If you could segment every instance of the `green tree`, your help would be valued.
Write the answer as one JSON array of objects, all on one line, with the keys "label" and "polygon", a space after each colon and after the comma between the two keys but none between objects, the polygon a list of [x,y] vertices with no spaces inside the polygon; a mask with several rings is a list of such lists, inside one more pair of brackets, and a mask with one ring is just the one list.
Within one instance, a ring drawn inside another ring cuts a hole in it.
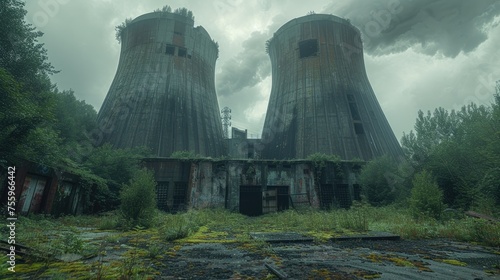
[{"label": "green tree", "polygon": [[128,184],[124,185],[120,195],[120,200],[121,204],[120,206],[121,212],[126,219],[134,226],[150,227],[151,226],[156,215],[156,183],[152,172],[145,169],[140,169],[135,175]]},{"label": "green tree", "polygon": [[422,172],[415,174],[413,181],[413,187],[411,192],[410,205],[410,211],[415,218],[422,218],[429,217],[439,219],[445,207],[443,200],[443,193],[430,173],[424,170]]},{"label": "green tree", "polygon": [[140,161],[150,153],[146,148],[122,149],[115,149],[109,143],[102,146],[95,148],[81,166],[92,173],[106,180],[107,189],[103,189],[99,192],[94,194],[94,198],[95,204],[94,211],[105,211],[115,209],[119,206],[119,194],[121,189],[124,184],[130,181],[140,168]]},{"label": "green tree", "polygon": [[0,103],[0,153],[3,159],[11,162],[16,161],[20,158],[27,158],[40,163],[49,164],[59,153],[59,140],[56,133],[52,131],[51,124],[54,120],[53,110],[54,106],[54,97],[51,93],[52,86],[50,82],[49,75],[56,72],[48,61],[45,48],[37,40],[42,34],[24,20],[26,14],[23,1],[15,0],[0,1],[0,89],[2,93],[2,99]]},{"label": "green tree", "polygon": [[52,88],[49,77],[50,74],[56,73],[52,65],[48,62],[46,49],[37,41],[43,34],[25,21],[26,10],[24,8],[24,1],[16,0],[4,0],[0,2],[0,68],[3,68],[13,76],[22,86],[23,91],[38,93],[48,91]]},{"label": "green tree", "polygon": [[393,179],[394,175],[398,174],[398,169],[396,163],[387,156],[386,156],[373,160],[365,165],[362,169],[360,176],[360,181],[362,186],[363,194],[371,205],[376,206],[388,205],[394,201],[398,192],[397,188],[400,187],[393,183]]},{"label": "green tree", "polygon": [[464,209],[477,208],[484,208],[485,204],[500,206],[500,199],[495,175],[500,162],[500,84],[497,83],[497,92],[494,96],[494,103],[490,106],[479,106],[473,103],[464,106],[459,110],[449,112],[441,108],[436,109],[432,115],[429,111],[426,117],[420,110],[415,126],[415,131],[404,135],[401,142],[406,154],[416,170],[428,170],[434,175],[438,184],[443,191],[445,203],[452,207]]},{"label": "green tree", "polygon": [[2,99],[0,102],[0,153],[4,159],[14,163],[19,158],[30,158],[34,161],[42,163],[49,163],[51,158],[59,152],[57,135],[51,131],[50,122],[54,121],[53,109],[54,107],[54,97],[49,93],[41,93],[36,96],[22,88],[21,84],[15,80],[13,76],[7,71],[0,67],[0,90],[2,93]]}]

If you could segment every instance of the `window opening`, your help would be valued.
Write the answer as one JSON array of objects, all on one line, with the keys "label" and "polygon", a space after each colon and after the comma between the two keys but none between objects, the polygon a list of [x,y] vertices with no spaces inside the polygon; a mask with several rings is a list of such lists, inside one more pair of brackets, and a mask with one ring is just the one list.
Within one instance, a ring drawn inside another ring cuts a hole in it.
[{"label": "window opening", "polygon": [[175,55],[175,46],[171,45],[167,45],[166,48],[166,54],[169,55],[173,55],[171,56]]},{"label": "window opening", "polygon": [[318,52],[318,43],[317,39],[309,39],[311,40],[307,40],[299,42],[299,56],[300,58],[304,58],[313,56],[317,56]]}]

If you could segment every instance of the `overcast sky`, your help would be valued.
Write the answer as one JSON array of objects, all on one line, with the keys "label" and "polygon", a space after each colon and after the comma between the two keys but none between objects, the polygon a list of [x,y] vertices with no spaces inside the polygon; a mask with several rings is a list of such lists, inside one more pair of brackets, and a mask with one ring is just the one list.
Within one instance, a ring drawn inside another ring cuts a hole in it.
[{"label": "overcast sky", "polygon": [[77,98],[84,100],[99,110],[114,77],[119,58],[120,45],[115,38],[115,27],[128,18],[133,18],[168,4],[173,8],[185,7],[194,12],[195,26],[202,25],[219,44],[220,52],[216,67],[216,87],[220,109],[228,105],[232,110],[232,122],[234,127],[245,129],[254,137],[261,134],[271,88],[271,67],[269,58],[265,51],[265,43],[279,27],[294,18],[303,16],[310,12],[331,14],[350,19],[352,24],[362,30],[364,45],[364,54],[367,74],[380,104],[398,139],[413,128],[418,109],[431,110],[437,107],[453,109],[471,102],[488,105],[493,99],[495,81],[500,79],[500,0],[329,0],[257,0],[253,1],[233,0],[170,0],[28,0],[26,5],[28,21],[45,34],[41,39],[48,51],[49,60],[61,72],[51,77],[61,90],[73,89]]}]

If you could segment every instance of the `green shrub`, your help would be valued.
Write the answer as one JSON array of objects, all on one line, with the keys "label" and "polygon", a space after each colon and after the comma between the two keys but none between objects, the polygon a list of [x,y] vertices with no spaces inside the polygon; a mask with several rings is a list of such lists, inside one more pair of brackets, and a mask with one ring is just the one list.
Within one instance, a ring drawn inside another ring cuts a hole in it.
[{"label": "green shrub", "polygon": [[134,227],[135,226],[150,227],[152,224],[156,215],[156,191],[155,193],[156,184],[153,173],[145,169],[142,169],[131,179],[128,185],[124,185],[120,195],[121,207],[121,212],[125,219],[130,222],[130,226]]},{"label": "green shrub", "polygon": [[440,218],[445,206],[443,202],[443,193],[430,173],[424,170],[414,176],[413,183],[413,187],[411,191],[410,206],[410,211],[414,218],[421,218],[428,217],[438,219]]},{"label": "green shrub", "polygon": [[363,194],[371,205],[376,206],[382,206],[390,204],[395,200],[396,194],[396,187],[393,183],[393,177],[398,173],[396,164],[389,157],[385,156],[370,162],[363,167],[360,176],[360,181],[363,189]]},{"label": "green shrub", "polygon": [[192,159],[201,158],[201,156],[196,154],[192,151],[174,151],[171,155],[170,157],[172,158],[181,159]]}]

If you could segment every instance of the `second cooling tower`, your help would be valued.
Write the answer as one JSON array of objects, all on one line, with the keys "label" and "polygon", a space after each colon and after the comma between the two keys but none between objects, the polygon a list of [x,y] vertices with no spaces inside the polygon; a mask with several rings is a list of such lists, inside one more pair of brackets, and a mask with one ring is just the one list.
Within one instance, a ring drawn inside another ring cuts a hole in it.
[{"label": "second cooling tower", "polygon": [[386,154],[395,158],[401,156],[401,149],[382,111],[368,80],[365,70],[359,30],[345,20],[332,15],[313,14],[292,20],[281,27],[268,42],[268,50],[272,65],[272,89],[263,131],[264,157],[271,159],[303,159],[314,153],[337,155],[346,160],[355,159],[369,160]]},{"label": "second cooling tower", "polygon": [[223,154],[222,129],[214,81],[215,65],[218,54],[218,47],[203,27],[195,27],[192,17],[166,12],[155,12],[140,16],[129,23],[121,32],[121,49],[119,65],[115,77],[98,116],[98,123],[103,133],[98,140],[102,143],[108,142],[118,148],[129,148],[139,146],[149,147],[155,156],[167,157],[176,151],[191,151],[197,154],[216,157]]}]

